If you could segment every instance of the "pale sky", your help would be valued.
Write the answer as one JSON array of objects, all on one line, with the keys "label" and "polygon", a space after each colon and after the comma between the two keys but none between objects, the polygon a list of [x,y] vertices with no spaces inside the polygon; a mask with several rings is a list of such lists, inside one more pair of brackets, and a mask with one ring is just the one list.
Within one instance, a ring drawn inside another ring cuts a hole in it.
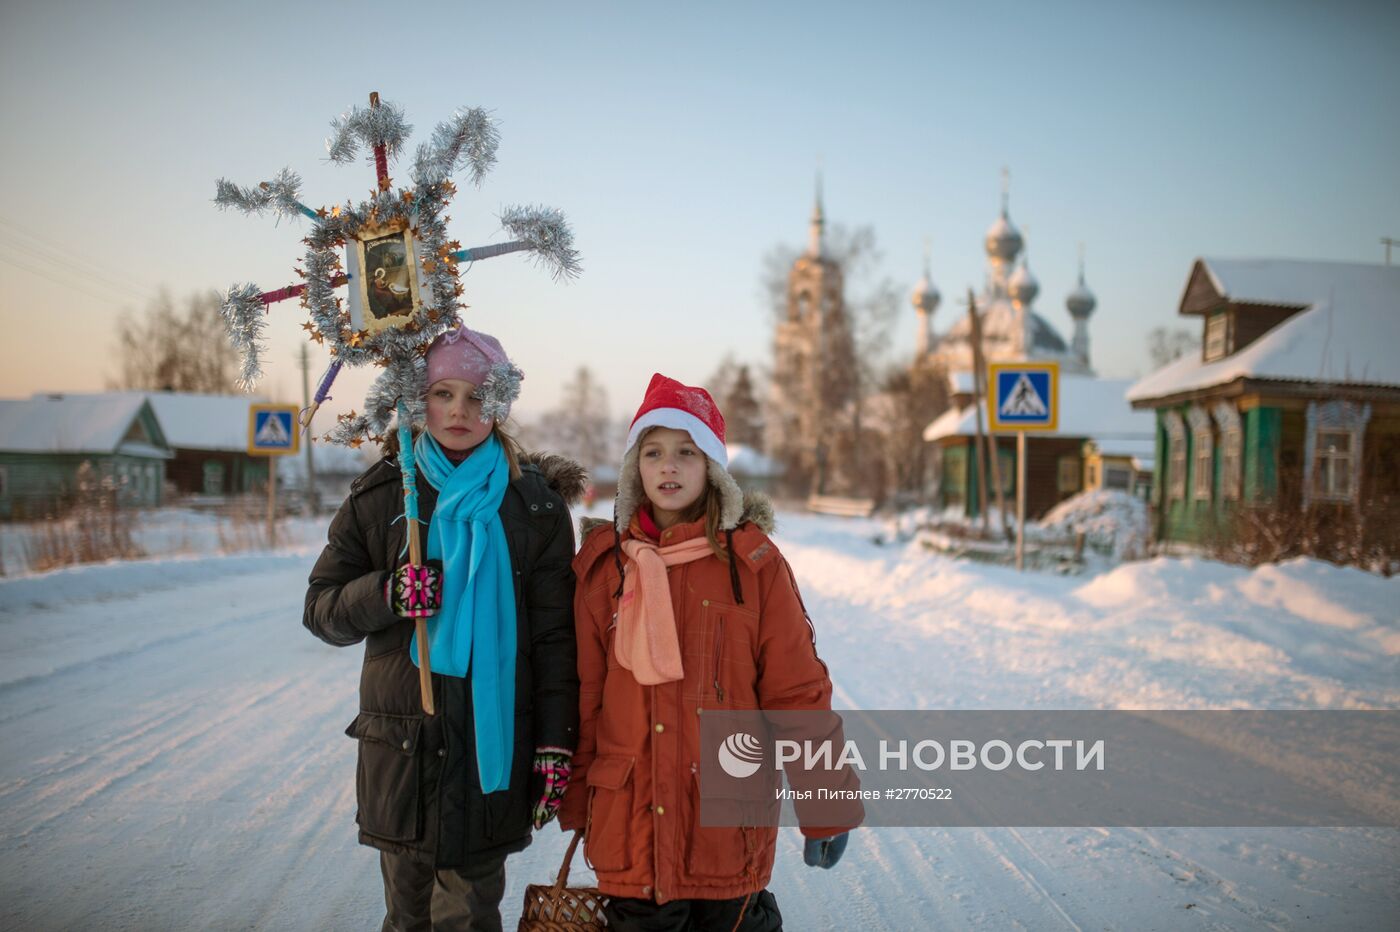
[{"label": "pale sky", "polygon": [[[930,239],[933,278],[946,299],[933,320],[941,332],[960,311],[952,298],[983,281],[982,234],[998,213],[1001,166],[1011,168],[1011,216],[1027,236],[1031,267],[1042,284],[1037,309],[1068,337],[1064,297],[1073,285],[1080,241],[1099,306],[1091,324],[1094,362],[1106,377],[1145,373],[1147,331],[1170,324],[1192,260],[1199,255],[1382,262],[1381,235],[1400,236],[1400,4],[1275,2],[1057,3],[374,4],[363,2],[210,4],[2,0],[0,21],[0,310],[6,325],[0,396],[101,389],[114,373],[115,318],[165,286],[177,295],[251,280],[267,290],[292,283],[306,223],[220,212],[211,204],[218,176],[251,186],[287,166],[304,176],[303,200],[314,206],[362,196],[374,182],[373,165],[331,166],[322,145],[331,119],[375,90],[406,109],[416,143],[458,106],[486,106],[501,122],[499,164],[479,191],[461,178],[450,229],[467,247],[503,239],[494,214],[508,203],[545,203],[570,217],[586,268],[579,281],[561,286],[517,255],[478,263],[465,277],[468,324],[497,335],[528,375],[517,413],[527,420],[558,403],[561,384],[583,363],[603,377],[615,416],[633,411],[653,370],[698,383],[725,354],[766,365],[772,333],[758,285],[762,257],[775,243],[804,244],[816,166],[822,166],[828,221],[876,228],[888,275],[912,287]],[[275,307],[267,393],[298,402],[302,310],[293,301]],[[341,378],[332,411],[360,407],[369,372]],[[898,326],[898,350],[912,350],[914,317],[906,302]]]}]

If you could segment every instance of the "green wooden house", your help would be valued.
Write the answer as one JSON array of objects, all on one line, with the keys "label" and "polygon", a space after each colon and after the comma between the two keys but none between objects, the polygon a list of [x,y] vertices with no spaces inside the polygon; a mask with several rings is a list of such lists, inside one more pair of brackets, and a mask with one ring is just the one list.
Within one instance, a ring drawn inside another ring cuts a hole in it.
[{"label": "green wooden house", "polygon": [[166,462],[174,456],[150,403],[141,395],[41,395],[21,400],[0,400],[0,519],[42,518],[70,504],[83,486],[122,507],[154,507],[161,504]]},{"label": "green wooden house", "polygon": [[1319,534],[1356,539],[1394,536],[1400,510],[1400,267],[1286,260],[1202,260],[1193,263],[1178,314],[1200,319],[1203,348],[1138,381],[1127,394],[1134,407],[1155,412],[1158,471],[1153,491],[1157,540],[1169,544],[1216,545],[1238,539],[1252,528],[1263,534]]}]

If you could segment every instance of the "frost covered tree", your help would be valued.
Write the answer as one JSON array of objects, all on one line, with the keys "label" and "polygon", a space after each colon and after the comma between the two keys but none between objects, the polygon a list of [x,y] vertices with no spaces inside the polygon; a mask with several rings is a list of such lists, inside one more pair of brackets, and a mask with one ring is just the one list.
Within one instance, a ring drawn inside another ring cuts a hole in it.
[{"label": "frost covered tree", "polygon": [[740,365],[721,402],[726,421],[727,438],[730,443],[746,445],[758,449],[762,448],[762,422],[761,409],[756,396],[749,366]]},{"label": "frost covered tree", "polygon": [[610,414],[606,390],[588,366],[580,366],[572,379],[563,386],[559,405],[543,415],[527,433],[528,443],[541,449],[548,449],[572,457],[591,471],[602,465],[613,465],[621,456],[621,444]]}]

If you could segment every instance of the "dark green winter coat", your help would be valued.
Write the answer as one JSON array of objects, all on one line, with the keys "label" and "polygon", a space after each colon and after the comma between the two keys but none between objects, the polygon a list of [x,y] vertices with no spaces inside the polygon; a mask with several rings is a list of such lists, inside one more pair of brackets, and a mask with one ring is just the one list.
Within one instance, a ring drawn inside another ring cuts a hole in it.
[{"label": "dark green winter coat", "polygon": [[[533,786],[531,767],[535,747],[576,747],[579,686],[572,607],[575,579],[572,569],[573,535],[567,504],[582,494],[583,469],[561,456],[529,457],[503,497],[500,513],[514,572],[518,627],[513,755],[508,789],[483,795],[476,762],[470,683],[462,678],[433,675],[436,716],[426,716],[421,709],[418,670],[407,654],[414,624],[391,613],[385,601],[385,580],[406,558],[401,478],[396,459],[384,458],[356,479],[328,531],[328,542],[310,576],[303,622],[314,635],[337,647],[366,642],[360,685],[360,711],[345,732],[359,742],[356,784],[360,843],[390,851],[416,851],[432,857],[437,868],[451,868],[524,849],[531,841],[531,808],[540,787]],[[418,485],[423,547],[438,493],[419,475]]]}]

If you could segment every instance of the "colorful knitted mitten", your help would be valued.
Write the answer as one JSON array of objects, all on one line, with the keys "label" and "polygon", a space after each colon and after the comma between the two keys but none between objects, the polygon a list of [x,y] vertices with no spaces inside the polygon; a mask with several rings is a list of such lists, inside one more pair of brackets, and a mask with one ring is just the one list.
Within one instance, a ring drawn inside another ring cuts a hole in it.
[{"label": "colorful knitted mitten", "polygon": [[571,753],[560,748],[538,748],[535,753],[533,768],[534,779],[532,783],[539,795],[533,809],[533,823],[536,830],[540,829],[556,816],[570,778],[571,770]]},{"label": "colorful knitted mitten", "polygon": [[388,579],[386,585],[386,599],[392,611],[399,616],[407,618],[429,617],[435,615],[441,606],[441,572],[437,566],[406,564],[399,567]]}]

